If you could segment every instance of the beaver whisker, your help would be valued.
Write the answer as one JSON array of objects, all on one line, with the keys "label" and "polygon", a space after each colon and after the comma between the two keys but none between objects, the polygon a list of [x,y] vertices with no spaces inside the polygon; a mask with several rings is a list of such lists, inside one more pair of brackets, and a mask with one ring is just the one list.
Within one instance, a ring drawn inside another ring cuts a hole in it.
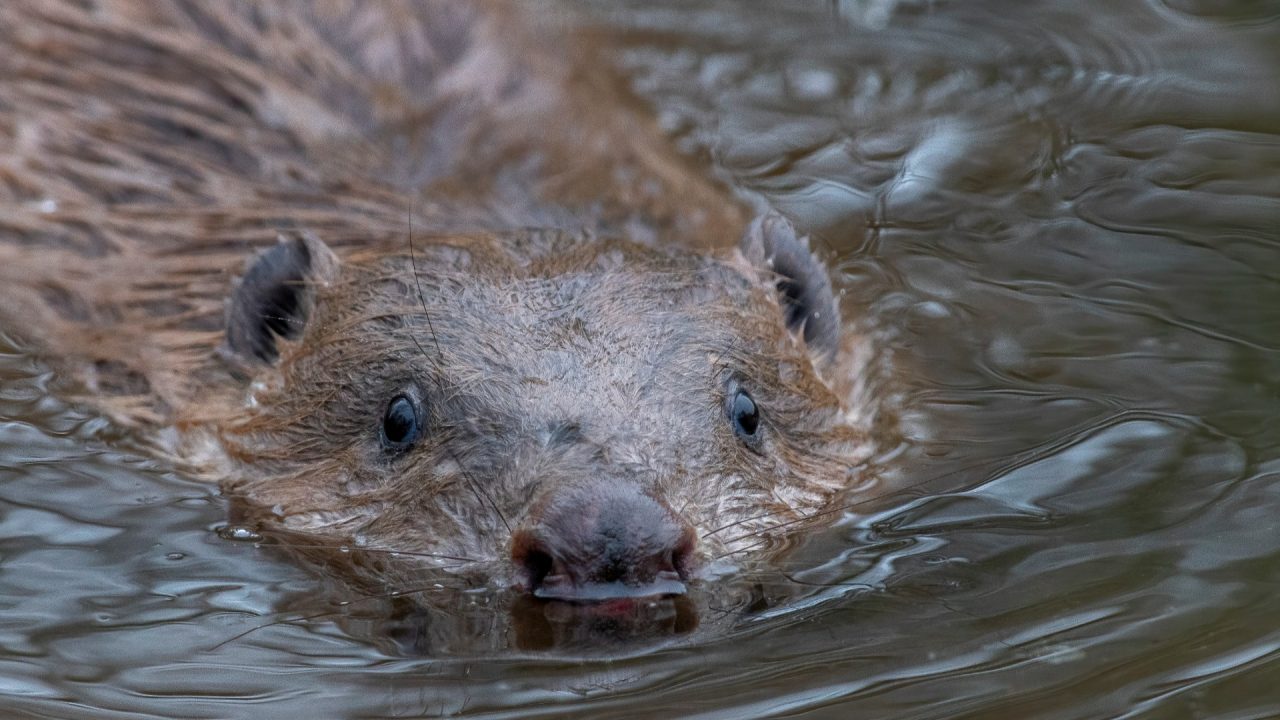
[{"label": "beaver whisker", "polygon": [[[343,612],[339,610],[318,613],[291,618],[286,618],[275,620],[254,626],[242,632],[236,634],[210,647],[209,652],[217,651],[232,643],[261,630],[282,625],[288,625],[318,619],[341,616]],[[363,602],[367,600],[379,598],[367,597],[358,600],[355,602]]]},{"label": "beaver whisker", "polygon": [[[844,505],[830,508],[825,508],[803,516],[755,530],[724,541],[724,545],[729,546],[753,537],[760,537],[762,542],[767,542],[775,531],[786,528],[792,528],[825,516],[845,511]],[[757,543],[744,548],[727,552],[715,557],[718,560],[756,547],[761,543]]]},{"label": "beaver whisker", "polygon": [[[747,546],[739,549],[725,552],[713,557],[713,560],[717,561],[731,556],[749,551],[767,544],[772,539],[766,536]],[[743,537],[751,537],[749,535]]]},{"label": "beaver whisker", "polygon": [[733,338],[730,342],[729,346],[720,350],[720,351],[709,364],[713,378],[723,372],[725,368],[722,364],[725,356],[736,351],[737,339]]},{"label": "beaver whisker", "polygon": [[764,513],[739,519],[733,522],[718,527],[705,533],[701,536],[704,540],[724,530],[737,526],[755,521],[769,518],[786,511],[784,510],[771,510]]},{"label": "beaver whisker", "polygon": [[690,495],[685,498],[678,511],[678,514],[684,516],[688,510],[689,506],[692,504],[694,499],[692,495]]},{"label": "beaver whisker", "polygon": [[[430,313],[427,307],[420,280],[416,260],[416,254],[413,243],[412,211],[408,216],[408,232],[407,239],[412,272],[418,295],[429,330],[437,352],[436,364],[438,372],[433,374],[438,392],[443,396],[444,388],[439,369],[439,360],[443,355]],[[447,446],[454,462],[473,493],[482,503],[487,501],[507,530],[508,535],[512,535],[512,528],[492,497],[487,494],[468,472],[452,446]],[[411,328],[408,335],[427,362],[434,362],[419,342]]]},{"label": "beaver whisker", "polygon": [[[753,536],[772,532],[778,529],[790,527],[830,515],[845,512],[870,502],[882,501],[882,497],[869,497],[820,509],[808,514],[788,521],[750,532],[726,541],[724,545],[729,545],[749,538]],[[749,518],[724,526],[729,527],[745,522],[778,514],[783,511],[775,511],[753,518]],[[925,484],[922,482],[900,487],[900,492]],[[741,549],[724,553],[716,559],[729,556],[745,550]]]},{"label": "beaver whisker", "polygon": [[[397,550],[382,548],[357,547],[352,549],[361,553],[381,554],[395,556],[401,556],[451,560],[466,564],[472,564],[490,562],[492,560],[482,560],[474,558],[437,553],[431,553],[419,551]],[[278,541],[278,545],[285,548],[299,550],[332,549],[333,544],[313,544],[297,543],[286,541]]]}]

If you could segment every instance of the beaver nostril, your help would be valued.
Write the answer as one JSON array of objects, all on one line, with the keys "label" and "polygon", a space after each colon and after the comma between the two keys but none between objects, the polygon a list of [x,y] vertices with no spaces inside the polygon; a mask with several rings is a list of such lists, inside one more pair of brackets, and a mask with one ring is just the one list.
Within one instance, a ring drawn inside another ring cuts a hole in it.
[{"label": "beaver nostril", "polygon": [[686,524],[681,531],[679,540],[674,546],[666,559],[671,569],[675,571],[681,580],[687,581],[694,569],[694,560],[697,543],[697,535],[692,526]]},{"label": "beaver nostril", "polygon": [[525,553],[523,559],[523,567],[528,585],[531,590],[535,590],[540,587],[554,566],[554,560],[549,554],[541,550],[534,549]]},{"label": "beaver nostril", "polygon": [[529,592],[536,592],[556,568],[556,561],[542,540],[534,533],[527,531],[519,531],[513,537],[511,555],[513,564],[521,576],[522,583]]}]

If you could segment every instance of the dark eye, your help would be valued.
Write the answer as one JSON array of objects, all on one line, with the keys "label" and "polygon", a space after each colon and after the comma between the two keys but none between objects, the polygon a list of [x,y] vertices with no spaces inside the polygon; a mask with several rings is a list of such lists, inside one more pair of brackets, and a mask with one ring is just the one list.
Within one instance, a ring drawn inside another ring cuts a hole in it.
[{"label": "dark eye", "polygon": [[390,449],[405,449],[418,439],[421,433],[417,407],[414,401],[403,394],[394,398],[387,406],[383,420],[382,431],[382,440],[384,445]]},{"label": "dark eye", "polygon": [[734,391],[730,398],[728,407],[729,415],[737,435],[745,441],[752,442],[756,437],[759,427],[760,420],[758,407],[753,399],[746,391],[739,389]]}]

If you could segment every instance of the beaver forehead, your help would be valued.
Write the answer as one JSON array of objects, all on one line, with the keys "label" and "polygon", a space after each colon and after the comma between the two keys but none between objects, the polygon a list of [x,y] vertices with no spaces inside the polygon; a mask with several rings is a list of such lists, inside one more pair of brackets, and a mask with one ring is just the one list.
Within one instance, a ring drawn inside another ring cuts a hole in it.
[{"label": "beaver forehead", "polygon": [[394,317],[409,332],[404,341],[427,341],[432,353],[443,355],[447,365],[509,372],[523,368],[533,375],[555,377],[564,369],[609,369],[610,365],[645,366],[708,353],[771,351],[789,337],[773,295],[724,263],[701,256],[603,252],[587,246],[574,263],[496,264],[492,267],[406,266],[402,262],[381,270],[374,292],[353,293],[341,288],[333,294],[337,326],[351,325],[350,315],[375,321]]},{"label": "beaver forehead", "polygon": [[[605,429],[644,434],[705,423],[720,412],[726,380],[738,371],[762,382],[776,383],[777,362],[801,363],[804,359],[782,324],[780,309],[765,289],[752,285],[734,269],[701,257],[670,262],[660,256],[657,262],[627,262],[620,266],[580,261],[552,268],[535,266],[486,268],[445,266],[419,262],[416,279],[411,265],[396,263],[371,276],[349,278],[350,286],[335,288],[325,305],[320,334],[344,338],[342,343],[311,342],[330,374],[366,374],[360,384],[382,393],[397,391],[385,383],[416,382],[435,399],[440,412],[487,423],[501,418],[540,432],[559,425],[579,425],[593,437]],[[367,328],[357,343],[349,342],[352,326]]]},{"label": "beaver forehead", "polygon": [[724,293],[688,292],[691,288],[662,276],[614,276],[582,273],[550,279],[531,278],[493,282],[483,277],[422,291],[428,309],[404,316],[405,331],[413,333],[449,385],[475,398],[545,422],[584,422],[589,417],[607,415],[616,426],[637,415],[689,413],[689,405],[705,404],[721,388],[716,366],[782,337],[763,338],[756,324],[743,322],[743,305]]}]

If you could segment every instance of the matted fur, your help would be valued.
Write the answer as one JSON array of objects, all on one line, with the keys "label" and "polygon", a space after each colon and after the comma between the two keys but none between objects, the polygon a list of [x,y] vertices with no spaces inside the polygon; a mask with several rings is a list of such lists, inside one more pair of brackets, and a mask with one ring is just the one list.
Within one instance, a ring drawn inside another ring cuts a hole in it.
[{"label": "matted fur", "polygon": [[[366,3],[336,0],[259,3],[146,0],[47,1],[0,4],[0,148],[0,282],[5,286],[1,314],[67,364],[90,392],[84,398],[127,425],[152,426],[184,422],[183,408],[227,396],[223,373],[208,350],[218,344],[226,289],[256,247],[270,244],[281,229],[307,228],[342,253],[353,247],[404,248],[407,226],[477,230],[534,225],[644,226],[652,233],[693,242],[729,243],[741,221],[740,210],[665,145],[647,117],[615,110],[624,102],[608,84],[576,69],[577,55],[543,53],[540,31],[506,15],[516,6],[445,0]],[[582,153],[584,147],[606,150],[614,162],[602,169]]]},{"label": "matted fur", "polygon": [[[671,152],[648,117],[590,59],[591,37],[569,45],[517,14],[517,5],[469,2],[52,0],[0,4],[0,205],[0,318],[36,343],[62,372],[64,391],[136,431],[160,451],[222,482],[265,525],[329,540],[490,564],[506,560],[510,533],[534,501],[568,476],[642,485],[696,527],[704,557],[768,546],[864,475],[874,414],[862,373],[868,351],[851,332],[817,355],[787,325],[771,271],[733,249],[745,223],[741,209],[701,168]],[[230,363],[223,347],[226,299],[254,253],[295,229],[316,234],[342,259],[333,273],[311,279],[315,311],[295,341],[282,341],[278,364]],[[377,433],[387,401],[408,387],[428,397],[429,434],[410,455],[392,459],[378,447]],[[747,386],[762,408],[766,435],[761,448],[745,448],[724,420],[726,382]],[[417,229],[417,256],[407,256],[410,226]]]}]

